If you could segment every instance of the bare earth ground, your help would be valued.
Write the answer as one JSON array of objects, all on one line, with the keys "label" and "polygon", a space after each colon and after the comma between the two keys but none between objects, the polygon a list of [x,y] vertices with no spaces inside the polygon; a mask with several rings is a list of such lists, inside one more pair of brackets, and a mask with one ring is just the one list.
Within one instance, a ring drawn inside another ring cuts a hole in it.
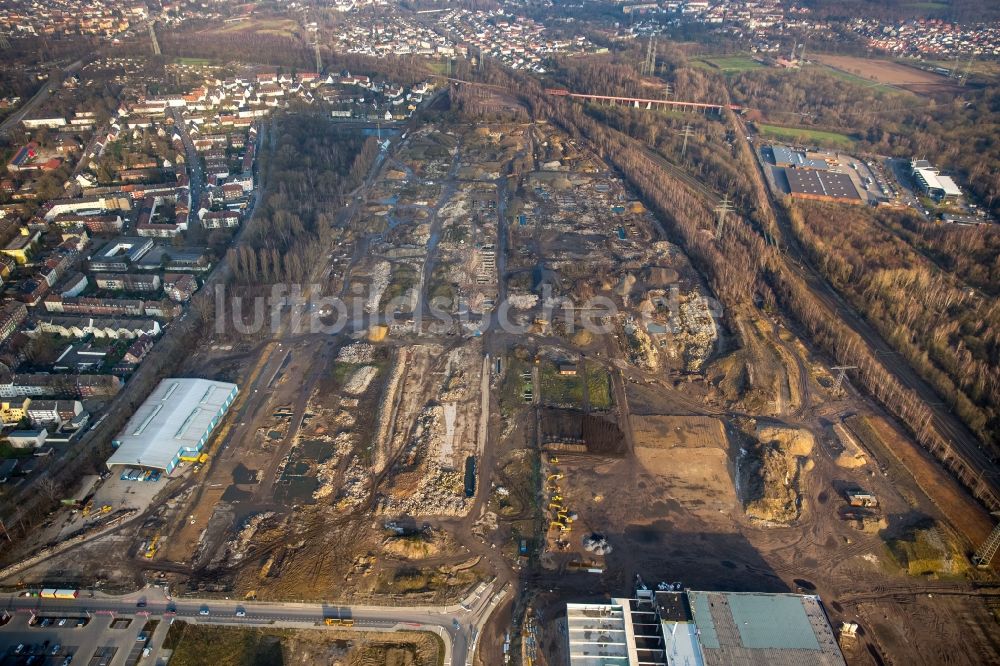
[{"label": "bare earth ground", "polygon": [[840,70],[877,82],[902,88],[917,93],[943,92],[949,90],[959,90],[958,86],[945,76],[922,70],[902,64],[883,60],[875,60],[853,56],[831,55],[819,55],[815,58],[823,63]]},{"label": "bare earth ground", "polygon": [[277,629],[247,629],[231,627],[205,626],[178,622],[171,626],[166,645],[173,647],[170,663],[182,666],[224,666],[242,664],[254,664],[260,666],[278,666],[282,664],[302,664],[308,666],[435,666],[439,663],[441,647],[439,638],[431,634],[412,632],[369,632]]}]

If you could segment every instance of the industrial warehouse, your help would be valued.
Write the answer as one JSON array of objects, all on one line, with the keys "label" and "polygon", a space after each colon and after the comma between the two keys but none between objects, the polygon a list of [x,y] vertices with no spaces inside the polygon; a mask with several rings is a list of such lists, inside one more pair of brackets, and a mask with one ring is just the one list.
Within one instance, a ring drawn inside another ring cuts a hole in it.
[{"label": "industrial warehouse", "polygon": [[771,666],[832,666],[846,664],[818,596],[762,593],[639,590],[635,599],[614,598],[609,602],[567,604],[567,635],[570,666],[603,666],[613,664],[632,666],[651,664],[666,666],[720,666],[732,664]]},{"label": "industrial warehouse", "polygon": [[796,198],[843,203],[859,204],[863,203],[851,178],[847,174],[799,168],[787,168],[782,170],[787,179],[791,196]]},{"label": "industrial warehouse", "polygon": [[135,413],[121,433],[113,442],[116,450],[107,462],[108,467],[123,466],[160,470],[168,474],[183,460],[196,460],[214,429],[220,422],[239,391],[235,384],[195,378],[167,378],[162,381]]}]

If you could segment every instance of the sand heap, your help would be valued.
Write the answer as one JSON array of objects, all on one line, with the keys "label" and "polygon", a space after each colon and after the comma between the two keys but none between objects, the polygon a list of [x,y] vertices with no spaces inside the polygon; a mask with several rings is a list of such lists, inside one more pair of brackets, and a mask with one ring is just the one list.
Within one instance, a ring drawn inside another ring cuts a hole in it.
[{"label": "sand heap", "polygon": [[788,523],[798,518],[801,508],[800,484],[803,473],[809,471],[814,465],[808,457],[814,448],[814,437],[808,430],[774,425],[758,425],[756,432],[758,443],[742,455],[739,468],[741,493],[746,513],[750,518],[767,523]]}]

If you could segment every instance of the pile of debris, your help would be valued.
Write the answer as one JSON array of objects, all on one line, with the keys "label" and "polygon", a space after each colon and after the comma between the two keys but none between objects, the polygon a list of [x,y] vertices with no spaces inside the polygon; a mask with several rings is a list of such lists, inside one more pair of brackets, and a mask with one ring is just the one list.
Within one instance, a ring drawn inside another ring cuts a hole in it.
[{"label": "pile of debris", "polygon": [[222,555],[218,562],[212,564],[219,564],[227,562],[237,564],[246,556],[248,547],[262,525],[276,514],[269,511],[252,515],[244,523],[242,527],[231,539],[227,541],[223,549],[221,549]]},{"label": "pile of debris", "polygon": [[359,395],[365,392],[378,372],[377,367],[370,365],[364,365],[354,372],[344,386],[343,390],[350,395]]},{"label": "pile of debris", "polygon": [[391,276],[391,264],[387,261],[383,261],[378,262],[371,271],[371,281],[369,294],[365,306],[365,311],[370,314],[377,312],[384,292],[389,284]]},{"label": "pile of debris", "polygon": [[412,515],[438,515],[461,516],[466,514],[470,505],[464,494],[464,477],[460,472],[434,467],[422,476],[415,491],[403,497],[391,497],[385,496],[380,498],[379,511],[384,514],[395,515],[403,514]]},{"label": "pile of debris", "polygon": [[678,316],[679,324],[675,329],[675,340],[681,348],[687,371],[699,371],[712,351],[718,336],[716,322],[710,309],[708,300],[696,291],[691,291],[681,297]]},{"label": "pile of debris", "polygon": [[371,363],[374,359],[374,347],[368,343],[362,342],[356,342],[345,346],[340,349],[336,358],[336,362],[356,364],[364,364]]},{"label": "pile of debris", "polygon": [[596,532],[588,535],[583,538],[583,545],[584,549],[597,555],[606,555],[612,552],[612,547],[604,536]]}]

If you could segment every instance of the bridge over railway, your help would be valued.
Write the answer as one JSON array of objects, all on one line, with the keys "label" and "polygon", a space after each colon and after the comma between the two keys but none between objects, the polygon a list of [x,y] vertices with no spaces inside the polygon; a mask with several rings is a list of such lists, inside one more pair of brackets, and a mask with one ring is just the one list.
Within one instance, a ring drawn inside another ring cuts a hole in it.
[{"label": "bridge over railway", "polygon": [[592,102],[631,106],[637,108],[651,109],[656,108],[664,108],[674,110],[692,110],[696,111],[722,113],[723,109],[727,108],[734,111],[741,111],[743,107],[738,105],[694,102],[666,99],[659,99],[602,95],[587,93],[573,93],[565,89],[549,88],[545,91],[551,95],[568,97]]},{"label": "bridge over railway", "polygon": [[[705,112],[713,112],[721,114],[724,108],[736,111],[742,111],[743,107],[739,105],[682,101],[680,100],[601,95],[589,93],[574,93],[562,88],[546,88],[545,92],[550,95],[574,98],[594,102],[629,106],[646,109],[661,108],[676,110],[689,110]],[[462,85],[506,91],[505,87],[498,85],[466,80],[440,75],[434,76],[456,85]]]}]

